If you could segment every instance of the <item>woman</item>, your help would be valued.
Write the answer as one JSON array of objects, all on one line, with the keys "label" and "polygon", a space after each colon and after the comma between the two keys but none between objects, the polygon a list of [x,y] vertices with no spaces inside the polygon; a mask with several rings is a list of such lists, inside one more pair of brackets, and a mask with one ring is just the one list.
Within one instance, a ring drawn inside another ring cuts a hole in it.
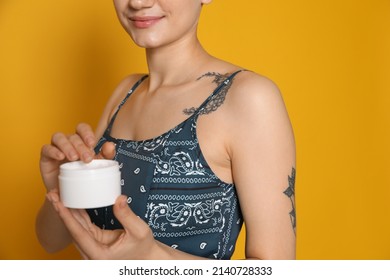
[{"label": "woman", "polygon": [[[42,149],[40,162],[42,177],[48,192],[47,197],[37,217],[36,229],[39,240],[47,251],[59,251],[73,241],[85,259],[199,259],[204,258],[227,259],[231,257],[243,220],[246,225],[246,259],[295,259],[295,216],[294,193],[295,169],[295,144],[289,119],[278,88],[266,78],[211,56],[202,47],[197,37],[197,26],[202,6],[212,0],[113,0],[120,23],[138,46],[145,48],[149,71],[148,75],[130,75],[118,85],[107,105],[95,132],[87,124],[79,124],[74,135],[54,134],[50,145],[45,145]],[[94,157],[113,158],[120,163],[123,183],[123,193],[112,208],[81,210],[71,210],[64,207],[58,196],[58,170],[61,163],[74,160],[91,161]]]}]

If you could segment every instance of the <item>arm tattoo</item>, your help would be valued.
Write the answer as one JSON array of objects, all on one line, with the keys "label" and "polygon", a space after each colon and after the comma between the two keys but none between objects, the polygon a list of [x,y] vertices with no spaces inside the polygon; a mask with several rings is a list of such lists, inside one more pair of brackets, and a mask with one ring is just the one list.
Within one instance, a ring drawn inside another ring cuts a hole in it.
[{"label": "arm tattoo", "polygon": [[288,180],[289,184],[288,188],[284,191],[284,193],[290,200],[292,205],[292,209],[289,214],[290,216],[291,221],[294,233],[295,235],[296,231],[296,220],[295,201],[295,178],[296,172],[295,168],[292,168],[292,171],[291,176],[288,176]]},{"label": "arm tattoo", "polygon": [[[199,114],[209,114],[215,111],[224,103],[226,95],[230,88],[233,82],[234,78],[231,81],[224,86],[214,95],[213,95],[209,101],[202,110],[199,111]],[[205,77],[214,77],[213,81],[212,82],[216,84],[218,88],[230,75],[229,73],[223,74],[218,73],[214,72],[208,72],[199,77],[197,80],[199,80]],[[182,110],[185,115],[190,115],[194,114],[197,110],[197,108],[193,107]]]}]

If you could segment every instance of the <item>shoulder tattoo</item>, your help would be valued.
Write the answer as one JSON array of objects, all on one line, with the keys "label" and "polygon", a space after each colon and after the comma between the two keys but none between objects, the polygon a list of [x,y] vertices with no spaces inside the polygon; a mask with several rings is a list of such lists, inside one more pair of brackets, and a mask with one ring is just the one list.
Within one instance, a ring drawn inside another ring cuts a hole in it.
[{"label": "shoulder tattoo", "polygon": [[[215,111],[224,103],[227,93],[231,87],[234,79],[233,77],[232,80],[220,89],[217,93],[213,95],[204,107],[199,112],[199,114],[209,114]],[[203,78],[213,78],[212,83],[215,83],[219,88],[223,84],[230,75],[229,73],[224,74],[213,72],[208,72],[197,78],[197,81]],[[186,115],[192,115],[199,109],[194,107],[190,107],[192,108],[187,108],[182,111]]]},{"label": "shoulder tattoo", "polygon": [[290,200],[292,205],[292,209],[289,214],[290,216],[291,221],[294,234],[296,233],[296,219],[295,200],[295,180],[296,172],[295,168],[292,168],[292,171],[290,176],[288,176],[288,187],[284,192],[284,193]]}]

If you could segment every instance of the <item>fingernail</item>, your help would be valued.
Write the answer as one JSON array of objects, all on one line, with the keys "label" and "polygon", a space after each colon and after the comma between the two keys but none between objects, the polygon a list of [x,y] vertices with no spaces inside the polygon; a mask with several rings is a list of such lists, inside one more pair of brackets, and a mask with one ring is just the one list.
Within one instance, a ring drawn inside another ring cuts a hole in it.
[{"label": "fingernail", "polygon": [[64,154],[60,152],[57,152],[56,155],[57,159],[61,160],[64,159]]},{"label": "fingernail", "polygon": [[119,208],[124,208],[128,206],[127,202],[127,198],[125,197],[123,197],[120,202],[119,206],[121,207]]},{"label": "fingernail", "polygon": [[77,160],[78,157],[76,153],[74,152],[69,152],[69,154],[68,155],[70,160]]},{"label": "fingernail", "polygon": [[84,154],[83,152],[83,157],[86,162],[88,162],[92,161],[93,158],[90,153],[86,152]]}]

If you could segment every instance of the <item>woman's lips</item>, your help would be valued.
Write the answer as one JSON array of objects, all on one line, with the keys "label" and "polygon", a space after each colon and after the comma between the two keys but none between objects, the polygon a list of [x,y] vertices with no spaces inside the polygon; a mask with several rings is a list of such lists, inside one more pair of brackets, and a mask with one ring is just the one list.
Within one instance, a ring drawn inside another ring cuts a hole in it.
[{"label": "woman's lips", "polygon": [[133,23],[135,27],[140,28],[147,28],[155,24],[163,18],[163,16],[135,16],[129,18],[132,23]]}]

